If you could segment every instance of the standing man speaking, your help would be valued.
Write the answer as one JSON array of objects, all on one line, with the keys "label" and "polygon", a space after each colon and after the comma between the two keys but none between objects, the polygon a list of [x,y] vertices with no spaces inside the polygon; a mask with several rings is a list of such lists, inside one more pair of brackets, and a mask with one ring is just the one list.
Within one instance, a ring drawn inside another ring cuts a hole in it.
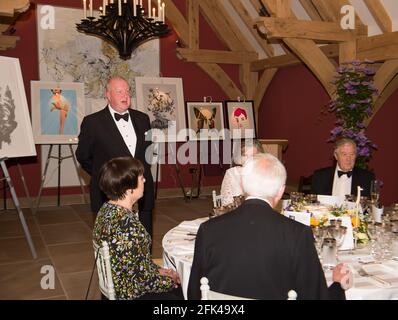
[{"label": "standing man speaking", "polygon": [[78,146],[76,152],[76,156],[83,169],[91,176],[90,194],[91,206],[92,211],[96,214],[107,198],[99,189],[98,180],[99,171],[103,164],[112,158],[124,156],[131,156],[141,161],[145,165],[144,177],[146,181],[144,187],[144,195],[138,203],[139,213],[139,218],[152,238],[152,212],[154,205],[154,193],[153,180],[150,169],[150,165],[146,162],[145,155],[146,150],[150,145],[152,141],[145,141],[145,138],[151,128],[149,118],[146,114],[130,108],[131,104],[130,88],[128,83],[123,77],[114,77],[108,80],[106,88],[106,97],[108,101],[108,105],[102,110],[87,116],[82,120]]}]

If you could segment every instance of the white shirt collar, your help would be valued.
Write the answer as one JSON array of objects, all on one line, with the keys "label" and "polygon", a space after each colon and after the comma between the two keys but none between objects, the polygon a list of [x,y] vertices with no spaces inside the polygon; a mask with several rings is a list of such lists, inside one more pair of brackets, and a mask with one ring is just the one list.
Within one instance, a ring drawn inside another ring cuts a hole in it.
[{"label": "white shirt collar", "polygon": [[267,203],[272,207],[272,206],[268,200],[263,198],[253,196],[250,196],[246,197],[246,200],[257,199],[257,200],[261,200]]}]

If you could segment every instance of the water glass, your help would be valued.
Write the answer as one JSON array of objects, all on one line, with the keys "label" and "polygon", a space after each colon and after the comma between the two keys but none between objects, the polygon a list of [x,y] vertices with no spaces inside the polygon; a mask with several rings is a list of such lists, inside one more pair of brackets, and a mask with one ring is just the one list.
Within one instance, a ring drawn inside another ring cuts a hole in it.
[{"label": "water glass", "polygon": [[325,238],[323,241],[321,252],[321,256],[322,264],[325,269],[332,269],[336,266],[337,262],[337,249],[336,240],[333,238]]}]

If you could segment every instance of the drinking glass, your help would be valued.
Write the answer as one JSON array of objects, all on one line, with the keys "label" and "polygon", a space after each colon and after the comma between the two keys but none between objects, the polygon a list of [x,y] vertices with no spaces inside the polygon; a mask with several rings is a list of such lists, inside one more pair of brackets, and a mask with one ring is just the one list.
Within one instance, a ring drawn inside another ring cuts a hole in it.
[{"label": "drinking glass", "polygon": [[323,267],[328,270],[332,269],[336,266],[337,262],[337,250],[336,239],[332,238],[324,238],[322,245],[321,254],[321,258]]},{"label": "drinking glass", "polygon": [[373,180],[371,183],[371,190],[370,188],[371,196],[371,200],[373,205],[377,206],[379,199],[380,195],[380,191],[381,187],[380,182],[377,180]]}]

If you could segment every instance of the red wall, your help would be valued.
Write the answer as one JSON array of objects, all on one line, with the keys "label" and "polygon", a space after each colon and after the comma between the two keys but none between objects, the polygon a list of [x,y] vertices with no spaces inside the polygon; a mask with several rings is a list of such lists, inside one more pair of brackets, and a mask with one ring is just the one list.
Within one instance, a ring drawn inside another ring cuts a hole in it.
[{"label": "red wall", "polygon": [[[329,137],[329,131],[334,127],[334,117],[326,111],[322,114],[323,108],[329,99],[321,85],[308,69],[302,66],[279,69],[263,99],[259,115],[259,138],[289,139],[289,146],[284,156],[284,161],[288,171],[289,180],[297,182],[300,175],[310,175],[314,169],[329,165],[332,159],[332,145],[325,142]],[[382,198],[386,204],[397,201],[398,179],[398,168],[394,165],[397,158],[397,129],[393,122],[397,117],[397,112],[393,105],[398,101],[398,93],[395,93],[377,115],[368,130],[369,136],[379,147],[371,164],[377,175],[385,184]],[[181,77],[183,80],[185,101],[203,100],[203,96],[212,96],[213,100],[226,100],[226,94],[195,64],[183,62],[177,58],[175,53],[177,36],[173,34],[161,40],[161,74],[166,77]],[[20,58],[28,101],[30,104],[30,80],[38,80],[38,61],[37,50],[36,17],[35,5],[31,9],[20,17],[16,24],[16,35],[22,37],[15,49],[1,52],[0,54]],[[21,164],[28,181],[29,190],[33,196],[38,193],[40,178],[39,154],[37,158],[22,158],[17,160]],[[225,45],[219,41],[205,20],[200,18],[200,47],[208,49],[226,49]],[[161,187],[178,187],[176,175],[173,166],[163,165]],[[81,7],[81,0],[37,0],[32,2],[36,3],[75,7]],[[8,163],[11,175],[16,185],[18,194],[23,195],[14,160]],[[229,65],[222,65],[224,69],[235,82],[239,84],[238,67]],[[202,180],[204,185],[213,185],[221,182],[222,177],[206,177]],[[191,179],[186,166],[181,174],[185,185],[190,185]],[[182,13],[186,13],[185,0],[173,0]],[[63,194],[80,192],[78,188],[63,188]],[[55,190],[47,189],[46,194],[53,194]],[[103,1],[95,1],[96,6]]]}]

